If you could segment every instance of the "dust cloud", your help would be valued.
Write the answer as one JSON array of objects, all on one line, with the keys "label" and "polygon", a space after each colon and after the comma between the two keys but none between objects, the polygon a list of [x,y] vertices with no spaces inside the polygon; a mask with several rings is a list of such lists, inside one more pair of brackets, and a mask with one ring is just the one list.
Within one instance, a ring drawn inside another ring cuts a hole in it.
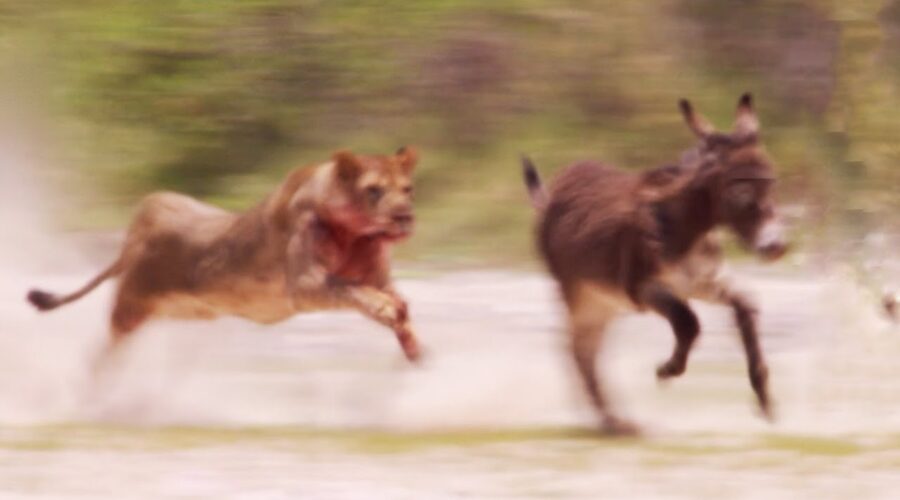
[{"label": "dust cloud", "polygon": [[[139,424],[268,425],[410,429],[594,426],[594,419],[574,380],[564,350],[560,310],[552,283],[540,274],[488,271],[458,272],[400,280],[400,289],[410,299],[414,323],[429,355],[422,368],[405,364],[390,332],[352,313],[307,314],[275,326],[261,326],[230,318],[209,322],[155,321],[133,339],[123,363],[112,375],[98,381],[91,378],[91,360],[105,340],[108,309],[114,284],[109,282],[83,300],[46,314],[36,313],[23,299],[32,285],[60,292],[77,288],[114,255],[115,245],[83,245],[92,237],[62,232],[47,222],[66,204],[41,189],[37,174],[45,157],[7,128],[0,146],[0,225],[6,234],[0,255],[0,422],[24,424],[79,421]],[[743,265],[736,272],[761,301],[763,342],[772,366],[772,383],[781,419],[774,429],[838,433],[900,428],[900,411],[888,395],[900,393],[900,366],[896,362],[900,339],[870,305],[872,299],[839,272],[816,279],[799,272]],[[649,316],[627,318],[613,326],[601,365],[613,396],[623,410],[656,431],[715,430],[770,432],[773,428],[755,416],[739,344],[726,309],[700,306],[704,331],[685,377],[661,387],[654,381],[653,367],[668,354],[673,339],[664,322]]]}]

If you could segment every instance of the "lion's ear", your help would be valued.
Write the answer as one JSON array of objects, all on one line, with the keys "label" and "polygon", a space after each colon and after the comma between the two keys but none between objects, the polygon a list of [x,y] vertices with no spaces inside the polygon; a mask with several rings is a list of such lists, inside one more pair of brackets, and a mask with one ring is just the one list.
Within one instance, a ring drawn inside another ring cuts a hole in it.
[{"label": "lion's ear", "polygon": [[418,152],[414,147],[408,146],[402,146],[395,154],[401,167],[408,173],[412,172],[418,161]]},{"label": "lion's ear", "polygon": [[335,163],[336,175],[339,180],[349,185],[356,181],[363,168],[359,160],[351,151],[341,150],[333,154],[332,158]]}]

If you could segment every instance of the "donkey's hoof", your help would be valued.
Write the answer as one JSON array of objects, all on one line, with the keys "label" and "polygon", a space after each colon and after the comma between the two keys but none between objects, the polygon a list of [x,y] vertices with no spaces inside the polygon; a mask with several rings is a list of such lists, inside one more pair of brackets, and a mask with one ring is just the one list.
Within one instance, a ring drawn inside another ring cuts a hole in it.
[{"label": "donkey's hoof", "polygon": [[776,422],[777,416],[774,408],[771,402],[768,401],[764,402],[760,402],[758,408],[759,415],[769,423],[772,424]]},{"label": "donkey's hoof", "polygon": [[677,363],[672,360],[669,360],[658,367],[656,371],[656,375],[659,380],[663,380],[678,376],[684,373],[686,365]]},{"label": "donkey's hoof", "polygon": [[636,437],[641,435],[641,430],[639,426],[631,421],[612,416],[606,416],[603,420],[601,430],[604,435],[614,437]]}]

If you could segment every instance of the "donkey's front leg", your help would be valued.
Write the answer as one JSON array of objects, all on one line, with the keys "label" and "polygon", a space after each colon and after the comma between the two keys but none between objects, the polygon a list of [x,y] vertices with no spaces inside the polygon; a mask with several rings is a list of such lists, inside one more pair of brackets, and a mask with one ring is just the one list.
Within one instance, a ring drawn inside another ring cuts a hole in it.
[{"label": "donkey's front leg", "polygon": [[668,320],[676,337],[676,344],[670,358],[657,368],[657,377],[661,380],[681,375],[685,371],[689,355],[693,345],[700,332],[699,320],[688,304],[674,293],[669,287],[657,282],[643,286],[640,295],[641,301]]},{"label": "donkey's front leg", "polygon": [[738,292],[728,290],[726,297],[733,310],[735,319],[739,329],[747,362],[749,378],[753,389],[756,395],[760,409],[765,417],[770,420],[774,418],[772,406],[768,390],[768,369],[760,346],[757,329],[757,322],[758,310],[754,303],[743,294]]},{"label": "donkey's front leg", "polygon": [[757,327],[758,319],[758,309],[754,301],[744,293],[734,288],[725,278],[720,275],[716,279],[696,284],[691,296],[698,299],[725,305],[731,307],[740,333],[747,363],[749,379],[756,396],[761,411],[766,418],[771,420],[774,418],[772,404],[768,389],[768,368],[760,345]]}]

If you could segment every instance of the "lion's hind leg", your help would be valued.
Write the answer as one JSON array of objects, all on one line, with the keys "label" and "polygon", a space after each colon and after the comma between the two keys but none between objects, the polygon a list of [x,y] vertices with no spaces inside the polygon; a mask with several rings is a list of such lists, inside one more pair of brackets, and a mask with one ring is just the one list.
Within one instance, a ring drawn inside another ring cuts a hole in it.
[{"label": "lion's hind leg", "polygon": [[153,315],[154,309],[152,302],[146,298],[127,294],[125,289],[120,289],[115,300],[110,318],[109,336],[101,350],[94,359],[92,368],[94,379],[101,377],[114,365],[120,354],[123,345],[127,339]]}]

